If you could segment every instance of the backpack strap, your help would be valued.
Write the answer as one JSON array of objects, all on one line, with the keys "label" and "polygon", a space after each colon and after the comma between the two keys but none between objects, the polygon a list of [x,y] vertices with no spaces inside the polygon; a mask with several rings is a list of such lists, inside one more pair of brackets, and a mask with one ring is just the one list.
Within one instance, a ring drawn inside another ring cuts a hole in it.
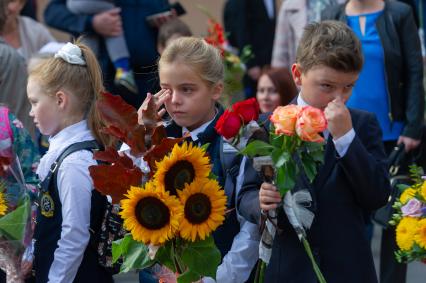
[{"label": "backpack strap", "polygon": [[39,189],[43,192],[47,192],[49,189],[50,183],[52,179],[52,176],[55,181],[56,181],[57,175],[57,171],[64,159],[73,153],[82,150],[91,150],[99,149],[100,147],[98,143],[94,140],[90,140],[92,141],[85,141],[72,144],[66,148],[52,164],[49,171],[48,175],[45,178],[39,185]]},{"label": "backpack strap", "polygon": [[232,146],[221,138],[220,141],[220,159],[225,180],[224,181],[224,187],[225,193],[227,197],[227,205],[229,209],[235,207],[236,191],[237,178],[239,173],[241,160],[242,160],[242,155],[238,154],[238,151]]}]

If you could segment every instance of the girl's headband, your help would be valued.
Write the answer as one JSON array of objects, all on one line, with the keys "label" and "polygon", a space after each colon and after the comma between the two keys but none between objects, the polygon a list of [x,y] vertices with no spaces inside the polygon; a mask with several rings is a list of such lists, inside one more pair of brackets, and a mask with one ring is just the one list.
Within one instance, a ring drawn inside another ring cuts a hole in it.
[{"label": "girl's headband", "polygon": [[83,57],[82,50],[76,45],[69,42],[63,46],[54,56],[54,58],[60,58],[69,63],[72,64],[85,66],[87,64],[86,63]]}]

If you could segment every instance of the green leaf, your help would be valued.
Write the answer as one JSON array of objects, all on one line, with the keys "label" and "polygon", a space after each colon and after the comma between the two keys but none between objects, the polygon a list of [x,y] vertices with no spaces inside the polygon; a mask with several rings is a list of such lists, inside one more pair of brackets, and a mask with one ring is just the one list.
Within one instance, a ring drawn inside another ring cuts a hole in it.
[{"label": "green leaf", "polygon": [[9,240],[15,241],[21,241],[23,238],[25,229],[27,225],[30,212],[30,202],[28,197],[25,197],[24,201],[16,209],[0,218],[0,234]]},{"label": "green leaf", "polygon": [[405,184],[397,184],[397,186],[396,186],[400,192],[402,192],[410,187],[409,185]]},{"label": "green leaf", "polygon": [[259,156],[266,156],[271,154],[275,147],[271,145],[262,141],[256,140],[251,142],[239,153],[241,153],[250,157]]},{"label": "green leaf", "polygon": [[312,158],[312,157],[306,154],[301,154],[300,157],[305,173],[311,183],[313,183],[312,182],[316,176],[317,170],[315,161]]},{"label": "green leaf", "polygon": [[191,271],[193,270],[189,270],[178,276],[177,281],[179,283],[191,283],[199,281],[201,278],[201,276],[195,272]]},{"label": "green leaf", "polygon": [[282,148],[283,142],[284,144],[285,138],[287,136],[283,135],[276,135],[272,132],[271,134],[270,132],[272,139],[271,138],[271,143],[274,147],[281,148]]},{"label": "green leaf", "polygon": [[112,260],[114,264],[122,255],[127,253],[128,248],[129,244],[132,239],[130,232],[129,234],[124,235],[124,238],[117,240],[112,243]]},{"label": "green leaf", "polygon": [[279,190],[281,197],[283,197],[287,191],[291,190],[295,185],[296,168],[295,167],[294,163],[290,162],[287,162],[283,167],[279,168],[277,168],[277,186]]},{"label": "green leaf", "polygon": [[206,143],[201,146],[200,147],[203,151],[207,152],[208,148],[210,145],[210,143]]},{"label": "green leaf", "polygon": [[304,142],[304,145],[307,150],[308,155],[312,157],[312,158],[315,162],[324,163],[324,148],[322,144],[309,142]]},{"label": "green leaf", "polygon": [[288,162],[289,161],[291,157],[289,153],[281,150],[282,149],[277,148],[272,152],[271,157],[272,159],[276,168],[278,168],[284,165],[284,163]]},{"label": "green leaf", "polygon": [[182,252],[181,259],[185,266],[192,272],[196,274],[200,277],[206,276],[216,278],[216,274],[217,268],[221,261],[221,256],[220,252],[215,245],[214,241],[212,236],[209,237],[202,241],[190,242],[187,246]]},{"label": "green leaf", "polygon": [[124,273],[134,269],[142,269],[151,266],[155,262],[149,258],[148,251],[148,247],[142,243],[134,240],[131,236],[131,234],[126,234],[124,238],[120,240],[114,242],[112,247],[113,251],[113,260],[117,260],[121,256],[123,259],[123,263],[121,267],[120,272]]},{"label": "green leaf", "polygon": [[176,269],[173,261],[173,257],[172,248],[173,248],[171,242],[173,241],[168,241],[165,245],[159,248],[156,255],[155,260],[166,266],[166,267],[174,272],[176,272]]}]

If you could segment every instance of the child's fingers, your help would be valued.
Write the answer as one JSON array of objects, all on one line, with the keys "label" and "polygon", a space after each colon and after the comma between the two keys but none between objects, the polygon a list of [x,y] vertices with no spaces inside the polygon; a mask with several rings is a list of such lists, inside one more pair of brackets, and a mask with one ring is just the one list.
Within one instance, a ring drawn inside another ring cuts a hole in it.
[{"label": "child's fingers", "polygon": [[170,98],[170,94],[171,94],[170,90],[166,90],[157,98],[156,103],[157,110]]},{"label": "child's fingers", "polygon": [[166,112],[166,109],[162,108],[164,109],[161,109],[159,112],[158,110],[158,115],[161,119],[163,117]]}]

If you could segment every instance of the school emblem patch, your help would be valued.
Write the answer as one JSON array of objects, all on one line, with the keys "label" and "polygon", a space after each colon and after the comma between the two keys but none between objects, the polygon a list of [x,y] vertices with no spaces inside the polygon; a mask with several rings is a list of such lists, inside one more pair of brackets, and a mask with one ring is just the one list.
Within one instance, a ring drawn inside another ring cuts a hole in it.
[{"label": "school emblem patch", "polygon": [[44,192],[46,193],[43,193],[40,203],[41,210],[41,214],[46,217],[53,217],[54,213],[54,203],[52,198],[48,192]]}]

